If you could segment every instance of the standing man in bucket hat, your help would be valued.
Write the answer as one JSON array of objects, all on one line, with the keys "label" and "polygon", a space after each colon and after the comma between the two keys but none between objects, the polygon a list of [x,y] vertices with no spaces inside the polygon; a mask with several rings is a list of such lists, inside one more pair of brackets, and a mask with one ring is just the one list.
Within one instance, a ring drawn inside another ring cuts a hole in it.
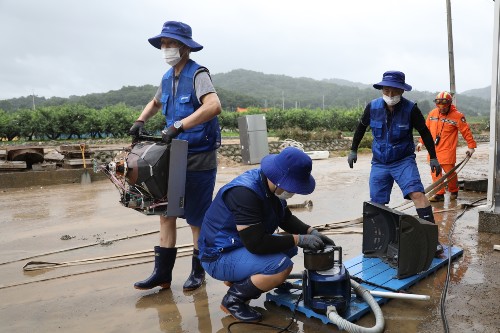
[{"label": "standing man in bucket hat", "polygon": [[[431,171],[437,175],[441,174],[441,167],[437,159],[433,140],[424,118],[416,103],[401,96],[406,91],[411,91],[412,87],[405,83],[405,76],[403,72],[397,71],[388,71],[383,74],[382,81],[372,86],[376,89],[381,90],[382,97],[372,100],[366,107],[354,135],[350,153],[348,157],[348,163],[351,169],[357,160],[357,150],[367,128],[371,127],[373,137],[372,150],[373,156],[369,182],[370,192],[370,201],[381,204],[388,204],[394,181],[399,185],[405,199],[412,199],[419,217],[429,221],[435,223],[431,205],[425,194],[415,159],[415,146],[413,136],[413,128],[418,131],[429,153]],[[440,243],[435,254],[439,255],[444,251]]]},{"label": "standing man in bucket hat", "polygon": [[[300,149],[288,147],[278,154],[270,154],[262,159],[260,168],[247,171],[221,188],[207,211],[202,226],[199,241],[200,256],[202,265],[208,274],[230,286],[221,303],[221,309],[241,321],[261,321],[262,315],[245,302],[259,298],[261,294],[283,283],[291,272],[293,265],[291,258],[297,254],[297,246],[312,250],[322,249],[326,244],[335,245],[331,239],[303,222],[291,213],[285,201],[295,194],[311,194],[315,188],[315,180],[311,174],[312,166],[312,159]],[[273,234],[278,227],[289,234]]]},{"label": "standing man in bucket hat", "polygon": [[[130,134],[136,137],[142,133],[145,122],[161,110],[166,120],[166,125],[162,133],[163,141],[169,143],[174,138],[188,140],[188,155],[185,194],[185,213],[184,217],[191,228],[194,246],[191,273],[183,286],[184,292],[199,288],[205,279],[205,273],[199,262],[198,255],[197,242],[203,217],[212,200],[217,170],[216,150],[220,145],[220,129],[217,116],[221,111],[221,105],[207,69],[190,59],[190,53],[199,51],[204,47],[192,39],[192,31],[190,26],[182,22],[168,21],[164,23],[160,34],[148,39],[150,44],[161,51],[162,56],[170,67],[164,75],[155,96],[146,106],[138,118],[130,129]],[[155,264],[153,272],[149,278],[134,284],[135,289],[150,289],[155,287],[170,288],[172,273],[177,253],[176,242],[176,217],[160,216],[160,243],[155,248]]]}]

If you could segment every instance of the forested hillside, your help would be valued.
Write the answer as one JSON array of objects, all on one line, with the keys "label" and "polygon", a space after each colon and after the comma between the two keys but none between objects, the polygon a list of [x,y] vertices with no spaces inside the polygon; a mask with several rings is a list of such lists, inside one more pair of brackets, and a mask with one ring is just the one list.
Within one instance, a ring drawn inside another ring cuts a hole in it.
[{"label": "forested hillside", "polygon": [[[380,96],[380,92],[374,89],[371,85],[366,85],[363,89],[363,84],[351,82],[348,86],[344,80],[324,80],[320,81],[307,78],[294,78],[282,75],[265,74],[247,70],[239,69],[226,73],[212,75],[215,86],[255,98],[258,102],[257,107],[274,107],[287,109],[294,108],[307,108],[311,109],[322,108],[363,108],[372,99]],[[462,112],[471,116],[489,114],[489,101],[481,98],[457,94],[457,105]],[[411,91],[403,95],[410,99],[416,101],[424,114],[429,112],[434,106],[433,100],[438,92],[431,92]],[[226,104],[224,108],[237,106],[245,107],[245,105]]]},{"label": "forested hillside", "polygon": [[[249,107],[266,108],[293,109],[298,108],[303,109],[362,108],[372,99],[380,96],[380,92],[372,88],[370,84],[365,84],[336,79],[323,80],[321,81],[308,78],[295,78],[283,75],[266,74],[248,70],[238,69],[227,73],[213,74],[212,78],[221,100],[224,111],[235,111],[237,107],[245,108]],[[10,113],[22,109],[31,109],[35,107],[64,105],[68,103],[77,104],[96,109],[100,109],[121,103],[127,106],[138,110],[142,109],[155,94],[157,87],[152,85],[145,85],[140,87],[126,86],[118,90],[81,96],[71,96],[67,98],[54,97],[49,98],[30,96],[5,100],[0,100],[0,109]],[[457,104],[460,110],[468,116],[483,115],[489,114],[489,99],[481,98],[481,94],[470,91],[470,94],[457,94]],[[432,102],[437,92],[427,92],[413,91],[405,93],[405,97],[416,101],[424,114],[428,112],[433,106]]]},{"label": "forested hillside", "polygon": [[485,99],[489,101],[491,100],[491,86],[488,86],[488,87],[476,89],[473,89],[465,91],[462,93],[463,95],[481,98]]}]

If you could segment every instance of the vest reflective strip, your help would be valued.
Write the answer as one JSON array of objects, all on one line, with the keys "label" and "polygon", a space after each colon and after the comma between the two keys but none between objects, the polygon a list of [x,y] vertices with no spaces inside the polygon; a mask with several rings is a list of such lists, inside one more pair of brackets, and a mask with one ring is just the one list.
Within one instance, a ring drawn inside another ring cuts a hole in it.
[{"label": "vest reflective strip", "polygon": [[439,118],[433,117],[429,117],[429,120],[434,121],[439,121],[450,124],[456,126],[457,126],[457,122],[453,120],[445,118],[440,120]]}]

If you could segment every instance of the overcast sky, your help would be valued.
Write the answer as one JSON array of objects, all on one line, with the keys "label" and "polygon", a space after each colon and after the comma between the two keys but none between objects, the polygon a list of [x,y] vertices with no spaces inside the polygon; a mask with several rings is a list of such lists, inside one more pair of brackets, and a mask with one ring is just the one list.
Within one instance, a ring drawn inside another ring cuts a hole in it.
[{"label": "overcast sky", "polygon": [[[448,51],[445,0],[311,0],[307,1],[285,0],[256,0],[250,1],[222,0],[0,0],[0,100],[31,95],[64,97],[117,90],[124,86],[157,85],[167,67],[159,51],[150,45],[147,39],[158,34],[166,20],[182,21],[192,26],[193,39],[204,46],[203,50],[191,55],[192,59],[209,68],[212,73],[224,73],[238,68],[266,73],[318,79],[338,78],[370,84],[380,81],[383,71],[395,69],[405,72],[407,82],[417,90],[434,92],[449,89]],[[456,82],[457,92],[491,85],[494,1],[490,0],[451,0],[452,10]]]}]

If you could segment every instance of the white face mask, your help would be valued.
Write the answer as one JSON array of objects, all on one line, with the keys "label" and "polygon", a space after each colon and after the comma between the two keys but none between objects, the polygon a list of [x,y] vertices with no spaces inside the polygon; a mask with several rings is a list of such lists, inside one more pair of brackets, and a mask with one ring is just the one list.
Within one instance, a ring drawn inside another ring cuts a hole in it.
[{"label": "white face mask", "polygon": [[161,48],[163,55],[163,57],[168,64],[173,67],[174,66],[181,60],[180,51],[179,53],[179,48],[168,48],[164,47],[166,48]]},{"label": "white face mask", "polygon": [[276,195],[279,199],[283,200],[287,200],[294,196],[294,193],[286,192],[288,191],[282,191],[284,192],[278,195]]},{"label": "white face mask", "polygon": [[399,95],[391,97],[384,95],[383,94],[383,99],[386,103],[387,105],[392,106],[393,106],[400,102],[401,96],[402,95]]}]

